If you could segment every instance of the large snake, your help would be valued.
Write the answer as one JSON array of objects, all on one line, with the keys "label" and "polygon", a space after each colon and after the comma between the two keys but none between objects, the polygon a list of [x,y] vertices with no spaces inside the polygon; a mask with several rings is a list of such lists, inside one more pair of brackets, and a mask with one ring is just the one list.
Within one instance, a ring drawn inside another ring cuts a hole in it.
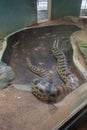
[{"label": "large snake", "polygon": [[40,77],[33,79],[32,84],[32,93],[38,98],[44,101],[51,102],[57,101],[64,97],[70,92],[78,86],[78,78],[73,74],[72,73],[68,67],[68,64],[66,58],[64,54],[61,50],[59,50],[57,45],[58,43],[59,42],[55,41],[54,42],[52,49],[51,48],[52,53],[55,57],[57,61],[57,70],[60,76],[65,83],[67,85],[63,86],[57,86],[53,84],[52,79],[50,76],[49,72],[48,72],[44,69],[37,67],[32,64],[30,59],[28,58],[26,58],[26,62],[29,69],[31,71],[39,76],[40,76]]},{"label": "large snake", "polygon": [[37,67],[32,64],[30,59],[28,58],[26,58],[26,62],[29,69],[31,71],[41,77],[33,79],[32,84],[32,93],[38,98],[44,101],[52,102],[56,101],[58,95],[60,95],[60,89],[56,86],[54,85],[50,76],[49,72],[48,72],[44,69]]},{"label": "large snake", "polygon": [[73,90],[78,87],[79,83],[79,81],[77,77],[72,73],[68,65],[68,63],[66,57],[62,51],[58,48],[59,40],[60,39],[56,40],[55,40],[53,45],[52,50],[51,48],[52,53],[56,59],[57,61],[57,70],[59,75],[64,82],[65,82],[66,86],[67,87],[71,89],[72,90]]}]

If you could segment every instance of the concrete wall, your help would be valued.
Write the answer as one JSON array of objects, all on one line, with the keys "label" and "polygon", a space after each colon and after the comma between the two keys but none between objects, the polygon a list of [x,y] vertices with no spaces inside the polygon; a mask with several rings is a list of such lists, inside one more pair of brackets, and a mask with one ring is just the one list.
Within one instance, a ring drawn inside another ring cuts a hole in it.
[{"label": "concrete wall", "polygon": [[37,22],[37,11],[36,0],[0,0],[0,38],[2,38],[10,33],[11,33],[18,30],[30,25],[31,25]]},{"label": "concrete wall", "polygon": [[[37,0],[0,0],[0,38],[2,38],[9,34],[10,33],[11,33],[18,30],[23,28],[27,26],[29,26],[35,23],[37,23]],[[63,16],[68,16],[70,15],[79,16],[81,3],[82,0],[50,0],[51,2],[51,6],[50,10],[51,9],[50,13],[51,15],[51,19],[56,19]]]},{"label": "concrete wall", "polygon": [[80,9],[82,0],[52,0],[51,3],[51,19],[56,19],[63,16],[72,16],[70,15],[75,16],[79,16],[80,12]]}]

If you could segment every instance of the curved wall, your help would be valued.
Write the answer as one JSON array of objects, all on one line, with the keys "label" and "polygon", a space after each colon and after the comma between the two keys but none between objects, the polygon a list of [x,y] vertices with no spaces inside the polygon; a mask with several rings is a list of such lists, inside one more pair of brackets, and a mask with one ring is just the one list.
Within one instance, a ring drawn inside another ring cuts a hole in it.
[{"label": "curved wall", "polygon": [[0,0],[0,38],[2,38],[11,33],[23,28],[27,26],[29,26],[37,22],[37,11],[36,11],[37,9],[36,0]]}]

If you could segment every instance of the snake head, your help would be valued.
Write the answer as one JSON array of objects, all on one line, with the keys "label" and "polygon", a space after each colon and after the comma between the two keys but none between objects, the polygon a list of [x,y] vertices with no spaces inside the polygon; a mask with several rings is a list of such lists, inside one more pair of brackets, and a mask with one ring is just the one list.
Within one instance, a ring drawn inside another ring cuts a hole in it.
[{"label": "snake head", "polygon": [[56,101],[58,97],[60,94],[60,89],[52,83],[50,83],[45,80],[41,78],[38,78],[33,80],[32,89],[33,94],[38,98],[44,101],[52,102]]}]

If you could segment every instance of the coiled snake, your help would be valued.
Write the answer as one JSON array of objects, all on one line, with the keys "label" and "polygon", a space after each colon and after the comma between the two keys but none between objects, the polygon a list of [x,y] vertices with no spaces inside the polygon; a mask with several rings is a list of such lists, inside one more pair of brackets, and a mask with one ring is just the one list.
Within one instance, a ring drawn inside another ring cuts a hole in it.
[{"label": "coiled snake", "polygon": [[41,77],[33,79],[32,84],[32,93],[38,98],[44,101],[50,102],[54,102],[61,99],[61,97],[65,97],[65,95],[66,95],[73,90],[78,86],[78,78],[73,74],[72,73],[68,67],[67,61],[65,56],[63,52],[62,51],[58,49],[58,43],[55,39],[53,46],[51,50],[52,53],[55,57],[57,61],[57,70],[60,76],[65,83],[66,85],[63,87],[54,85],[52,81],[52,79],[49,73],[50,72],[48,72],[44,69],[37,67],[32,64],[30,59],[28,58],[26,58],[26,63],[28,67],[30,70],[31,71]]},{"label": "coiled snake", "polygon": [[60,76],[65,83],[66,85],[66,87],[71,88],[69,89],[74,90],[77,86],[78,88],[79,82],[79,81],[77,77],[72,73],[68,66],[68,63],[66,58],[63,52],[58,48],[59,40],[60,39],[56,40],[55,40],[53,45],[52,50],[51,48],[52,53],[56,59],[57,61],[57,70]]},{"label": "coiled snake", "polygon": [[49,72],[48,72],[44,69],[37,67],[33,65],[32,64],[29,58],[26,58],[26,62],[28,67],[30,70],[31,71],[36,74],[40,76],[39,78],[35,78],[32,82],[32,93],[38,98],[44,101],[52,102],[56,101],[57,96],[60,95],[60,89],[56,86],[54,85],[50,76]]}]

